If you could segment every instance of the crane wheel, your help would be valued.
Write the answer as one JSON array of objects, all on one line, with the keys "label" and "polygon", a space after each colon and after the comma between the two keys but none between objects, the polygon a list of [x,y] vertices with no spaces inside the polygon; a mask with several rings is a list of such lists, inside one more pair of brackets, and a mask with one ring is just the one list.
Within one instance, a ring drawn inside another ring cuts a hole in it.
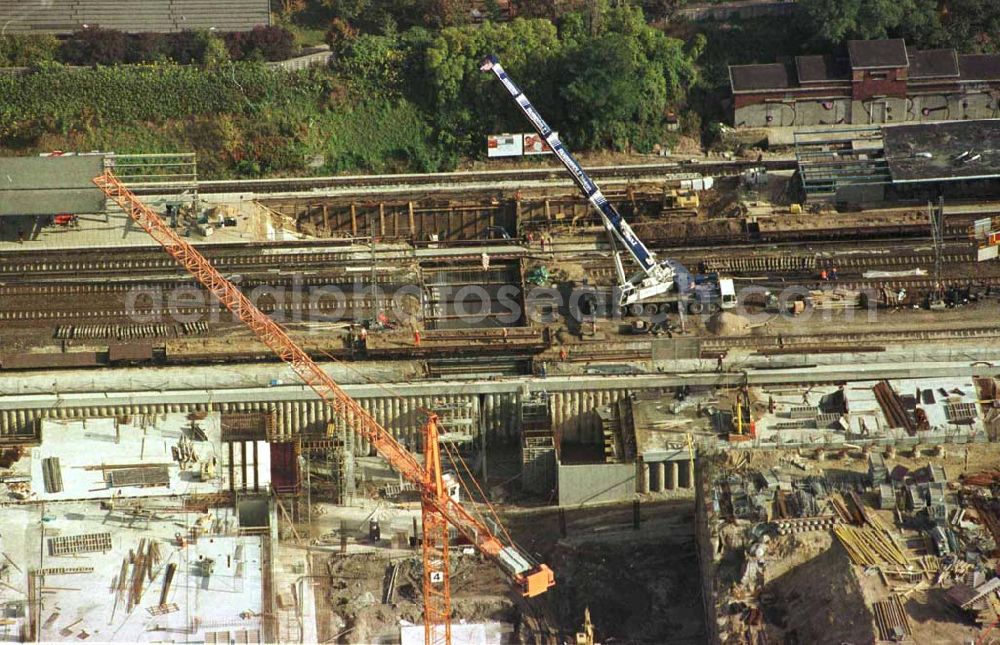
[{"label": "crane wheel", "polygon": [[695,315],[700,314],[704,311],[704,307],[703,303],[695,301],[690,303],[688,307],[689,313]]}]

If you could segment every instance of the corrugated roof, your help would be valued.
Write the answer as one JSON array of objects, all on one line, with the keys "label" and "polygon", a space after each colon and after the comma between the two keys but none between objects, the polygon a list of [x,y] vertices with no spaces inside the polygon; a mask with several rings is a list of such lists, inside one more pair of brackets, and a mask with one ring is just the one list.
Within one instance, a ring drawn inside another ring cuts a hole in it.
[{"label": "corrugated roof", "polygon": [[5,33],[31,32],[65,34],[81,29],[86,25],[129,32],[175,32],[184,30],[213,29],[220,31],[246,31],[256,26],[270,24],[269,0],[0,0],[0,23],[4,24]]},{"label": "corrugated roof", "polygon": [[852,68],[857,69],[886,68],[905,67],[909,64],[904,39],[885,39],[883,40],[856,40],[848,41],[848,50]]},{"label": "corrugated roof", "polygon": [[776,90],[792,87],[791,76],[788,69],[784,64],[764,64],[729,66],[732,91],[737,92]]}]

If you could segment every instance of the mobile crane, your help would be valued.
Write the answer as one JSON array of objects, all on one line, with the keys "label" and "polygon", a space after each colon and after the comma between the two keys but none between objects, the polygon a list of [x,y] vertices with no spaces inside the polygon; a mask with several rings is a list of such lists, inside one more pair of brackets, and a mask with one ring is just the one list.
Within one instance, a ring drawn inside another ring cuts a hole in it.
[{"label": "mobile crane", "polygon": [[[673,300],[693,313],[701,313],[705,309],[730,309],[735,307],[737,300],[732,280],[712,274],[692,277],[683,266],[671,259],[660,260],[635,234],[631,227],[582,168],[524,94],[508,75],[495,55],[489,55],[479,64],[482,72],[493,72],[510,94],[522,112],[571,175],[583,194],[600,215],[611,240],[614,264],[619,284],[619,305],[625,308],[663,299],[667,293],[676,288]],[[640,268],[640,272],[628,277],[617,245],[624,245]]]},{"label": "mobile crane", "polygon": [[234,285],[215,269],[205,257],[175,232],[117,178],[111,169],[106,168],[104,173],[93,180],[106,196],[116,203],[181,265],[297,374],[349,429],[368,441],[391,466],[420,490],[423,528],[423,580],[425,643],[451,643],[449,554],[449,523],[483,554],[497,562],[519,587],[523,597],[535,597],[555,585],[554,574],[548,566],[535,562],[528,554],[517,547],[500,524],[492,529],[449,494],[442,474],[436,416],[431,415],[425,428],[424,443],[425,461],[423,465],[327,374],[288,335],[284,328],[267,316]]}]

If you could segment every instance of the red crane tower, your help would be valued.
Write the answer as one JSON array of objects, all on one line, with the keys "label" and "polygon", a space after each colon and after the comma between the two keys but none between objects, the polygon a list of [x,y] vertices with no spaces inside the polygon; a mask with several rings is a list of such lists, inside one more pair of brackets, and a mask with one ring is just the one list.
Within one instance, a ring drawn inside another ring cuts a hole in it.
[{"label": "red crane tower", "polygon": [[548,566],[538,563],[517,547],[504,531],[504,539],[449,495],[443,481],[436,418],[432,415],[425,429],[425,462],[424,466],[326,373],[291,339],[283,328],[261,311],[234,285],[218,272],[204,256],[167,226],[160,217],[134,194],[109,169],[93,180],[106,196],[116,203],[181,265],[297,374],[350,430],[367,440],[388,463],[421,491],[423,534],[423,582],[425,643],[450,643],[450,581],[448,563],[449,523],[482,553],[497,562],[519,587],[525,597],[539,596],[554,585],[554,574]]}]

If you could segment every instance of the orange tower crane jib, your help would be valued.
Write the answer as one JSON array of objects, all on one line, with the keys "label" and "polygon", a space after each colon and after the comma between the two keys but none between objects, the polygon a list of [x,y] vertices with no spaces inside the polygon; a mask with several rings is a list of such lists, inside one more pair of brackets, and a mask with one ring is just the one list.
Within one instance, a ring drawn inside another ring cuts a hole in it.
[{"label": "orange tower crane jib", "polygon": [[[520,587],[523,596],[532,597],[542,594],[554,585],[554,574],[548,566],[536,563],[511,544],[506,544],[484,524],[459,503],[446,494],[440,486],[440,457],[436,439],[426,442],[433,446],[433,461],[425,458],[426,468],[361,406],[352,398],[295,343],[281,326],[261,311],[234,285],[218,272],[204,256],[175,232],[150,208],[131,192],[110,169],[93,180],[106,196],[117,204],[180,264],[297,374],[349,429],[367,440],[390,465],[422,491],[425,527],[429,519],[439,536],[432,546],[447,554],[447,521],[484,554],[494,559]],[[448,596],[436,598],[436,607],[445,607],[435,615],[424,618],[426,624],[448,619]],[[436,419],[431,418],[428,430],[436,436]],[[429,574],[425,566],[425,581]],[[435,524],[435,517],[443,520]]]}]

